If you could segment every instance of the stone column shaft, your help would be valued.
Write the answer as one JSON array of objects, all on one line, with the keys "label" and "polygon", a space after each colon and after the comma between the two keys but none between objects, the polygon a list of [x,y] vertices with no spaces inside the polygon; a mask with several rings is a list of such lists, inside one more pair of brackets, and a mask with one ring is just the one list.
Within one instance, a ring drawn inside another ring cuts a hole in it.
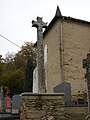
[{"label": "stone column shaft", "polygon": [[43,28],[44,28],[48,25],[42,21],[42,18],[38,17],[37,16],[37,21],[32,21],[32,26],[37,28],[37,63],[38,77],[38,83],[39,93],[43,93],[46,92],[45,77],[44,61],[44,54],[43,39]]}]

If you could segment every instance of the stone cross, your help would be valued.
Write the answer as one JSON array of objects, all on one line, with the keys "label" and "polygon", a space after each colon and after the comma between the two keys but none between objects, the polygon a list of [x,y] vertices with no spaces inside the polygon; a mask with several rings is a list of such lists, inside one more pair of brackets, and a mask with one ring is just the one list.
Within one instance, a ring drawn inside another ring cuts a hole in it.
[{"label": "stone cross", "polygon": [[38,78],[38,83],[39,93],[45,93],[46,92],[45,77],[44,61],[44,55],[43,40],[43,28],[46,28],[47,27],[47,23],[45,23],[43,22],[41,17],[37,17],[37,21],[34,21],[33,19],[32,23],[32,27],[36,27],[37,29],[37,64]]},{"label": "stone cross", "polygon": [[87,85],[88,97],[87,96],[88,100],[88,115],[89,115],[87,120],[90,120],[90,52],[89,54],[88,52],[87,57],[86,59],[83,59],[83,68],[87,70],[86,71],[85,78],[87,78]]}]

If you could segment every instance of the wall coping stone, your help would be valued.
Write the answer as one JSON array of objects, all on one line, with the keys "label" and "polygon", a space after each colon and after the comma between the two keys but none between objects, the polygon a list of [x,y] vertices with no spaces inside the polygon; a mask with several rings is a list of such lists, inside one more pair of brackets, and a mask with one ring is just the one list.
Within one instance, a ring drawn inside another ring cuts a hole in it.
[{"label": "wall coping stone", "polygon": [[60,96],[58,95],[63,96],[64,96],[64,93],[36,93],[24,92],[26,93],[22,93],[21,96]]}]

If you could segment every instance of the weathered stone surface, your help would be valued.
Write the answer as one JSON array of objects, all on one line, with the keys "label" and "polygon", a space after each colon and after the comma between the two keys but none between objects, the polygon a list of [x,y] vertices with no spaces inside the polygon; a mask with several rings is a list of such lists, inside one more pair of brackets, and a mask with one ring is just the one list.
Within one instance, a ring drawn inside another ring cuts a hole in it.
[{"label": "weathered stone surface", "polygon": [[44,60],[44,54],[43,39],[43,28],[46,28],[47,27],[47,23],[45,23],[43,22],[41,17],[37,17],[37,21],[32,21],[32,27],[36,27],[37,29],[37,72],[38,70],[37,74],[38,72],[37,78],[38,76],[38,87],[39,93],[45,93],[46,91],[45,76]]},{"label": "weathered stone surface", "polygon": [[55,87],[54,90],[55,93],[62,93],[60,92],[64,93],[64,98],[66,103],[66,101],[71,101],[71,87],[70,83],[64,82],[60,84]]},{"label": "weathered stone surface", "polygon": [[57,119],[61,120],[59,119],[63,120],[65,111],[64,108],[64,94],[59,94],[61,93],[57,94],[39,94],[25,93],[27,94],[22,94],[22,103],[21,112],[20,119],[23,120],[28,120],[26,119],[31,120],[59,120]]},{"label": "weathered stone surface", "polygon": [[66,115],[66,116],[65,120],[85,120],[86,116],[85,114],[70,114]]},{"label": "weathered stone surface", "polygon": [[[60,58],[61,60],[60,51],[60,44],[63,44],[63,54],[64,60],[63,58],[64,76],[64,81],[71,83],[71,94],[78,94],[78,92],[79,90],[81,94],[86,92],[87,84],[85,81],[84,74],[85,76],[85,71],[82,67],[82,61],[86,56],[86,54],[90,48],[90,25],[88,25],[80,23],[69,21],[63,20],[62,23],[62,29],[61,26],[61,20],[59,19],[49,30],[49,32],[44,36],[44,40],[42,41],[45,43],[43,44],[48,46],[48,61],[47,72],[48,70],[47,77],[48,81],[47,82],[47,92],[53,92],[53,88],[62,82],[61,75],[61,67]],[[61,43],[61,36],[62,34],[62,39],[63,43]]]},{"label": "weathered stone surface", "polygon": [[89,54],[88,52],[87,57],[86,59],[83,59],[83,68],[87,69],[86,70],[86,73],[85,78],[87,78],[87,85],[88,97],[87,102],[88,100],[88,116],[87,120],[89,120],[90,118],[90,52]]},{"label": "weathered stone surface", "polygon": [[84,106],[78,107],[80,106],[75,107],[71,106],[73,107],[65,107],[65,120],[85,120],[86,117],[88,112],[87,107],[86,105],[86,107]]}]

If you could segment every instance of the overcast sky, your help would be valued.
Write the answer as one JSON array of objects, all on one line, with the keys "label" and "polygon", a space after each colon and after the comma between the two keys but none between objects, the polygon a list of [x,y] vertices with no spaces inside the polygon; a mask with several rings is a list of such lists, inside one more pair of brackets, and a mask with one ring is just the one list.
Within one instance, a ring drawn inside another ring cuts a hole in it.
[{"label": "overcast sky", "polygon": [[[23,42],[36,42],[37,38],[37,35],[36,28],[32,28],[32,20],[36,20],[37,16],[42,17],[44,22],[48,22],[48,25],[53,18],[55,14],[57,6],[58,5],[60,9],[63,16],[68,16],[76,18],[81,19],[88,21],[90,21],[90,0],[0,0],[0,35],[2,35],[18,45],[21,46],[25,43]],[[13,53],[11,52],[16,52],[21,49],[20,48],[16,46],[4,39],[0,36],[0,55],[3,55],[4,58],[7,52]]]}]

